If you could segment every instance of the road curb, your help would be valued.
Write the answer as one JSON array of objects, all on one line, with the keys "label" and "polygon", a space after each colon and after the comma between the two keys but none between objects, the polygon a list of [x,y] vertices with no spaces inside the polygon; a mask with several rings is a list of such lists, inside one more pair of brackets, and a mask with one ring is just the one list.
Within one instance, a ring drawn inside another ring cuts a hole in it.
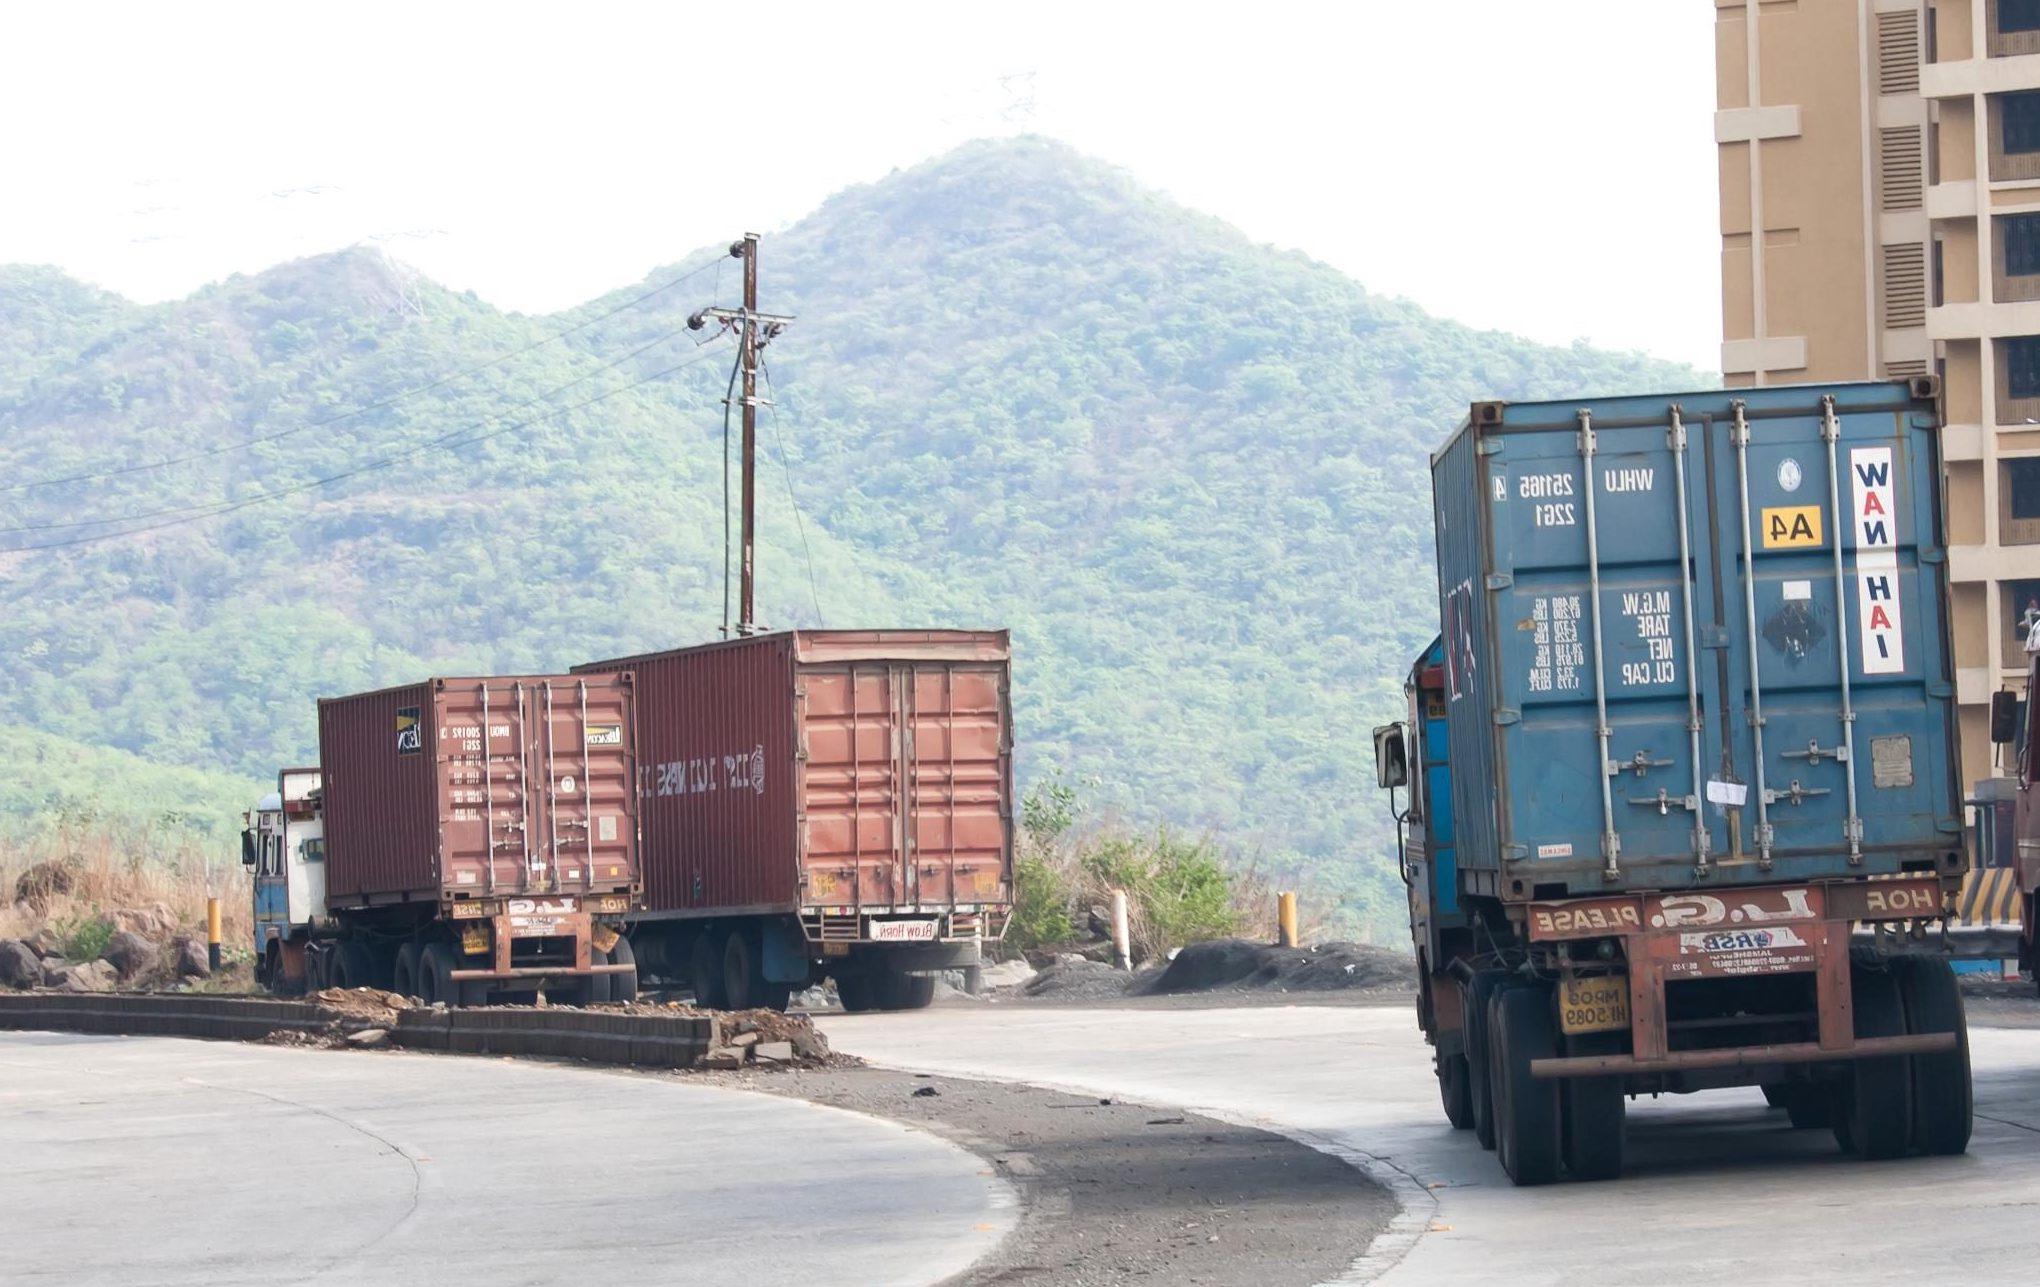
[{"label": "road curb", "polygon": [[304,1001],[180,994],[0,993],[0,1029],[52,1029],[108,1035],[155,1035],[230,1040],[259,1040],[287,1032],[327,1035],[368,1028],[389,1028],[393,1043],[415,1050],[467,1054],[544,1056],[640,1067],[672,1069],[692,1067],[721,1040],[717,1016],[663,1016],[566,1009],[416,1009],[397,1012],[394,1023],[380,1022],[340,1008]]}]

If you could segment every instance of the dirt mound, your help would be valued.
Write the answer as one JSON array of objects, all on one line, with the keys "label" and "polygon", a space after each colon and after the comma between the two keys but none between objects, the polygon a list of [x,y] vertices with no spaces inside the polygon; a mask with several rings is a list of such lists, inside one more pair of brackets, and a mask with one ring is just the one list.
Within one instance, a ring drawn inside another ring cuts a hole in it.
[{"label": "dirt mound", "polygon": [[38,915],[45,913],[56,897],[70,894],[76,886],[77,874],[73,867],[61,861],[49,860],[32,865],[17,878],[14,890],[14,901],[25,905]]},{"label": "dirt mound", "polygon": [[1072,955],[1057,960],[1026,981],[1020,989],[1027,997],[1075,1000],[1111,999],[1143,993],[1158,971],[1151,969],[1130,973],[1122,971],[1111,965]]},{"label": "dirt mound", "polygon": [[370,988],[329,988],[313,994],[306,999],[328,1009],[337,1011],[347,1018],[367,1020],[383,1024],[395,1024],[399,1012],[412,1008],[410,1000],[396,993]]},{"label": "dirt mound", "polygon": [[1194,944],[1183,948],[1153,984],[1154,993],[1180,993],[1235,989],[1270,989],[1282,991],[1323,991],[1414,986],[1415,974],[1414,959],[1404,952],[1354,943],[1334,942],[1311,947],[1285,948],[1238,938]]}]

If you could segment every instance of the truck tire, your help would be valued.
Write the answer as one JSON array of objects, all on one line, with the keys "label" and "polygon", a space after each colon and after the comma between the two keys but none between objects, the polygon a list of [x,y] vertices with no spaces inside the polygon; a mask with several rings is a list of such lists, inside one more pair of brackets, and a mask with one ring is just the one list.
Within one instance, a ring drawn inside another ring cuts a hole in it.
[{"label": "truck tire", "polygon": [[933,1002],[936,980],[935,975],[913,974],[898,970],[886,970],[876,976],[877,998],[881,1009],[892,1011],[915,1010],[926,1008]]},{"label": "truck tire", "polygon": [[1530,1061],[1555,1056],[1557,1047],[1548,988],[1521,984],[1500,989],[1491,1000],[1490,1019],[1499,1112],[1496,1123],[1498,1151],[1506,1173],[1517,1187],[1548,1184],[1559,1178],[1562,1156],[1560,1095],[1558,1082],[1531,1077]]},{"label": "truck tire", "polygon": [[629,939],[620,937],[610,952],[606,954],[608,963],[632,966],[630,972],[607,975],[610,1001],[629,1004],[638,999],[638,980],[635,952]]},{"label": "truck tire", "polygon": [[860,971],[847,971],[835,976],[839,1001],[846,1013],[862,1013],[877,1009],[876,991],[872,974]]},{"label": "truck tire", "polygon": [[394,971],[393,990],[401,995],[414,998],[419,996],[420,952],[417,943],[407,941],[397,949]]},{"label": "truck tire", "polygon": [[1474,1124],[1468,1058],[1463,1054],[1439,1055],[1435,1060],[1435,1073],[1439,1083],[1441,1102],[1448,1121],[1455,1130],[1469,1130]]},{"label": "truck tire", "polygon": [[716,1010],[730,1008],[726,991],[723,960],[726,944],[726,934],[714,927],[707,927],[695,936],[690,956],[692,984],[696,1004],[699,1008]]},{"label": "truck tire", "polygon": [[762,981],[762,953],[753,934],[741,927],[732,930],[726,938],[723,956],[723,982],[727,1008],[734,1010],[752,1009],[761,1006],[760,987]]},{"label": "truck tire", "polygon": [[1895,961],[1892,967],[1904,1009],[1908,1034],[1954,1033],[1958,1041],[1954,1051],[1915,1055],[1909,1058],[1913,1116],[1912,1146],[1925,1155],[1950,1156],[1965,1153],[1973,1128],[1974,1104],[1964,1005],[1951,965],[1939,958],[1907,957]]},{"label": "truck tire", "polygon": [[1491,1150],[1496,1148],[1494,1124],[1494,1099],[1487,1022],[1490,996],[1504,976],[1493,973],[1476,974],[1470,983],[1463,986],[1462,1007],[1473,1130],[1482,1147]]},{"label": "truck tire", "polygon": [[[1836,1107],[1834,1132],[1846,1151],[1853,1151],[1867,1160],[1885,1160],[1905,1154],[1912,1139],[1910,1061],[1904,1056],[1852,1060],[1841,1082],[1841,1095]],[[1896,978],[1889,969],[1858,964],[1851,972],[1855,1035],[1859,1038],[1903,1035],[1905,1016]]]},{"label": "truck tire", "polygon": [[[1594,1181],[1619,1178],[1624,1165],[1626,1098],[1623,1080],[1619,1077],[1572,1078],[1560,1083],[1565,1165],[1573,1180]],[[1622,1034],[1598,1033],[1567,1039],[1568,1055],[1606,1055],[1623,1053]]]},{"label": "truck tire", "polygon": [[1783,1097],[1781,1102],[1793,1130],[1832,1127],[1838,1094],[1832,1087],[1814,1082],[1785,1083],[1780,1087]]},{"label": "truck tire", "polygon": [[445,944],[431,943],[422,948],[419,966],[421,997],[427,1004],[438,1003],[453,1006],[460,1004],[459,987],[453,979],[454,959],[451,951]]},{"label": "truck tire", "polygon": [[308,995],[324,990],[331,985],[329,977],[331,954],[323,945],[308,947],[306,953],[306,991]]},{"label": "truck tire", "polygon": [[356,940],[349,940],[340,945],[337,956],[336,985],[349,989],[374,987],[375,981],[372,954],[366,944]]}]

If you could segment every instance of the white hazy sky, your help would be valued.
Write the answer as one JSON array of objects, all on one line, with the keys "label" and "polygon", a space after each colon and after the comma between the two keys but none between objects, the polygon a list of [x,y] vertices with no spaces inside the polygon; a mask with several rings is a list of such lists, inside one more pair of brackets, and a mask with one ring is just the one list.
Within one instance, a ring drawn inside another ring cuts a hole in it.
[{"label": "white hazy sky", "polygon": [[1637,348],[1711,368],[1718,362],[1719,295],[1712,109],[1712,6],[1699,0],[1516,0],[1188,3],[708,4],[14,4],[0,14],[0,262],[45,262],[144,302],[176,297],[223,275],[365,240],[505,308],[543,312],[580,302],[707,242],[790,224],[830,193],[982,136],[1034,132],[1062,139],[1267,242],[1308,252],[1381,292],[1407,296],[1439,314],[1544,340]]}]

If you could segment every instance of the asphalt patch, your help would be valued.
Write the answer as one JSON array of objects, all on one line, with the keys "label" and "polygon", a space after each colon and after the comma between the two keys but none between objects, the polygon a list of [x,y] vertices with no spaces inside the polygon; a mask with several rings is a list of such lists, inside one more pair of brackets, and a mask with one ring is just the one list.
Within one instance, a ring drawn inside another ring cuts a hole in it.
[{"label": "asphalt patch", "polygon": [[1384,1189],[1349,1164],[1280,1136],[1187,1113],[1157,1114],[1155,1107],[1016,1085],[858,1068],[790,1071],[766,1077],[730,1075],[727,1084],[883,1116],[926,1129],[985,1157],[1024,1197],[1021,1224],[995,1252],[954,1282],[972,1287],[1021,1284],[1252,1283],[1259,1287],[1306,1287],[1341,1277],[1397,1214],[1396,1202]]}]

